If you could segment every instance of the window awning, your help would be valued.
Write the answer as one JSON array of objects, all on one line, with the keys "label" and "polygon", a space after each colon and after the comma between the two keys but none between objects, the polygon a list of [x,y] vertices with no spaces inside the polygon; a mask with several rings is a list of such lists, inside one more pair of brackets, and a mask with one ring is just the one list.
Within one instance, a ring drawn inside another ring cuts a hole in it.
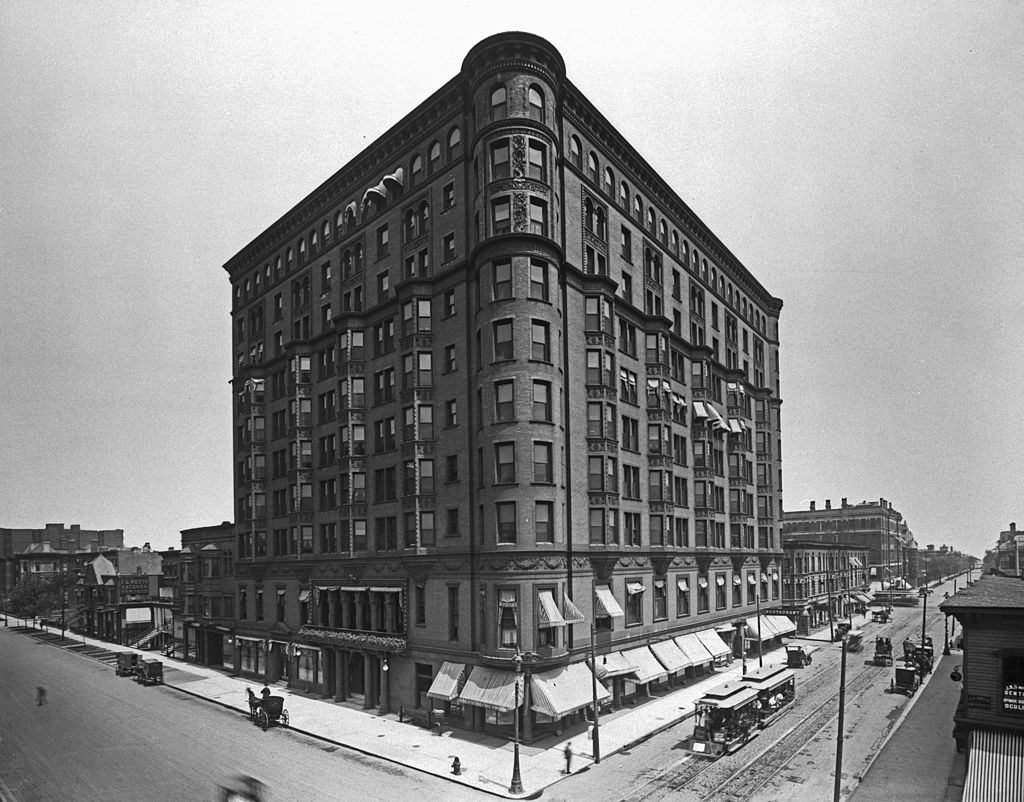
[{"label": "window awning", "polygon": [[367,589],[372,592],[389,593],[401,593],[402,588],[398,587],[388,586],[371,586]]},{"label": "window awning", "polygon": [[689,666],[693,666],[693,661],[686,656],[671,639],[651,644],[650,648],[657,659],[664,667],[668,672],[673,673],[684,669]]},{"label": "window awning", "polygon": [[596,677],[600,680],[612,677],[633,673],[637,668],[635,664],[625,658],[621,652],[612,652],[597,657],[597,666],[594,672]]},{"label": "window awning", "polygon": [[459,696],[466,679],[466,665],[461,663],[444,662],[439,670],[427,692],[427,696],[441,699],[445,701],[451,701]]},{"label": "window awning", "polygon": [[[513,672],[494,669],[481,666],[474,666],[459,696],[459,700],[462,704],[490,709],[500,712],[511,712],[515,707],[515,690],[516,676]],[[520,687],[519,704],[522,705],[523,697],[522,688]]]},{"label": "window awning", "polygon": [[732,433],[740,434],[744,431],[746,427],[743,421],[733,418],[729,418],[727,425]]},{"label": "window awning", "polygon": [[849,561],[850,567],[857,568],[861,568],[862,564],[860,560],[855,556],[850,556]]},{"label": "window awning", "polygon": [[725,584],[725,579],[723,576],[720,576],[716,577],[716,584],[719,586],[724,586]]},{"label": "window awning", "polygon": [[704,577],[698,577],[698,583],[699,587],[707,589],[708,585],[708,579]]},{"label": "window awning", "polygon": [[750,585],[756,585],[756,579],[754,574],[748,574],[747,576],[749,586]]},{"label": "window awning", "polygon": [[538,593],[538,624],[542,627],[547,627],[564,626],[566,623],[558,609],[551,590],[545,590]]},{"label": "window awning", "polygon": [[705,418],[709,417],[705,404],[700,401],[693,401],[693,415],[699,418]]},{"label": "window awning", "polygon": [[333,589],[345,592],[364,592],[368,589],[364,586],[340,586]]},{"label": "window awning", "polygon": [[[593,678],[586,664],[581,662],[538,673],[532,674],[530,687],[532,700],[531,709],[557,719],[593,703]],[[610,699],[611,695],[599,681],[597,685],[597,698],[598,702]]]},{"label": "window awning", "polygon": [[693,665],[702,665],[712,663],[713,657],[697,636],[693,633],[688,633],[675,637],[673,640],[682,653],[691,660]]},{"label": "window awning", "polygon": [[305,589],[300,591],[299,596],[299,602],[308,602],[310,595],[310,591]]},{"label": "window awning", "polygon": [[677,588],[680,592],[685,593],[689,593],[689,586],[687,580],[682,578],[677,578]]},{"label": "window awning", "polygon": [[760,576],[762,582],[768,583],[768,577],[766,574],[762,572]]},{"label": "window awning", "polygon": [[323,593],[324,592],[328,592],[337,591],[341,589],[339,586],[327,586],[317,585],[316,588],[319,592]]},{"label": "window awning", "polygon": [[733,575],[733,584],[736,586],[741,586],[742,584],[741,578],[737,575]]},{"label": "window awning", "polygon": [[978,728],[971,731],[968,755],[968,767],[962,798],[962,802],[996,802],[1000,800],[1017,798],[1024,783],[1024,733]]},{"label": "window awning", "polygon": [[721,415],[714,406],[714,405],[705,401],[705,409],[707,410],[708,416],[713,420],[724,424],[724,422]]},{"label": "window awning", "polygon": [[586,619],[579,609],[568,596],[563,596],[563,618],[566,624],[577,624],[584,623]]},{"label": "window awning", "polygon": [[719,635],[712,629],[697,631],[695,634],[705,648],[716,658],[728,656],[730,654],[730,650]]},{"label": "window awning", "polygon": [[280,597],[284,596],[286,592],[285,589],[277,589],[277,596]]},{"label": "window awning", "polygon": [[624,617],[624,612],[612,593],[610,586],[606,585],[600,585],[595,587],[595,600],[597,608],[597,615],[613,618],[620,618]]},{"label": "window awning", "polygon": [[643,584],[631,582],[626,582],[626,590],[629,595],[633,595],[638,593],[642,593],[646,590]]},{"label": "window awning", "polygon": [[633,673],[638,683],[647,683],[667,678],[667,673],[663,667],[657,660],[649,647],[645,646],[622,652],[623,657],[636,665],[636,669]]}]

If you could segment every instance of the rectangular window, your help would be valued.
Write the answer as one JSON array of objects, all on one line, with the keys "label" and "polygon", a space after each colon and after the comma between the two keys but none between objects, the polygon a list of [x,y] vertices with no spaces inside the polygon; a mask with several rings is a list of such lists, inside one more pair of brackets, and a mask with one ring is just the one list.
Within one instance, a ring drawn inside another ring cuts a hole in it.
[{"label": "rectangular window", "polygon": [[502,320],[493,323],[493,359],[496,361],[513,360],[513,324],[512,320]]},{"label": "rectangular window", "polygon": [[677,617],[687,616],[690,615],[690,590],[688,580],[681,577],[676,580],[677,592]]},{"label": "rectangular window", "polygon": [[632,243],[631,230],[624,226],[622,226],[620,239],[621,245],[621,256],[628,261],[632,263]]},{"label": "rectangular window", "polygon": [[515,502],[500,502],[495,505],[497,536],[497,543],[512,544],[516,543],[516,506]]},{"label": "rectangular window", "polygon": [[497,261],[493,263],[493,279],[492,296],[493,300],[498,300],[507,299],[512,297],[512,267],[510,259],[509,260]]},{"label": "rectangular window", "polygon": [[534,320],[531,326],[531,359],[539,361],[550,362],[550,331],[549,324],[545,322]]},{"label": "rectangular window", "polygon": [[442,192],[442,211],[447,211],[455,206],[455,187],[454,182],[450,182],[443,187]]},{"label": "rectangular window", "polygon": [[535,539],[537,543],[554,543],[553,520],[553,515],[554,503],[551,501],[537,501],[535,504],[534,525],[535,533]]},{"label": "rectangular window", "polygon": [[547,182],[546,163],[546,150],[543,143],[530,139],[528,149],[528,178],[543,182]]},{"label": "rectangular window", "polygon": [[552,444],[545,442],[534,442],[533,447],[534,457],[533,455],[534,474],[533,481],[536,483],[553,483],[552,452]]},{"label": "rectangular window", "polygon": [[377,229],[377,259],[387,255],[389,246],[389,237],[388,226],[385,225]]},{"label": "rectangular window", "polygon": [[495,457],[495,482],[500,484],[503,483],[512,483],[516,481],[515,458],[515,443],[500,443],[494,445]]},{"label": "rectangular window", "polygon": [[459,523],[460,517],[458,508],[449,508],[447,511],[447,518],[446,537],[458,537],[460,533]]},{"label": "rectangular window", "polygon": [[498,615],[499,643],[502,648],[515,648],[518,644],[518,589],[499,589],[498,594]]},{"label": "rectangular window", "polygon": [[418,584],[415,587],[414,597],[415,619],[415,626],[426,626],[426,610],[425,589],[424,585]]},{"label": "rectangular window", "polygon": [[549,301],[548,267],[547,263],[540,260],[531,260],[530,273],[530,298],[543,301]]},{"label": "rectangular window", "polygon": [[530,233],[537,234],[543,236],[547,236],[547,202],[535,198],[531,198],[530,203]]},{"label": "rectangular window", "polygon": [[551,422],[552,416],[551,383],[544,381],[533,381],[533,398],[532,419],[536,421]]},{"label": "rectangular window", "polygon": [[493,142],[490,149],[491,157],[491,179],[494,180],[509,178],[511,174],[510,167],[510,152],[508,139],[503,139]]},{"label": "rectangular window", "polygon": [[448,586],[448,640],[451,642],[458,641],[459,637],[459,588],[456,586]]},{"label": "rectangular window", "polygon": [[492,222],[493,234],[497,235],[511,232],[510,211],[510,202],[508,198],[501,198],[492,202]]},{"label": "rectangular window", "polygon": [[444,235],[442,242],[442,261],[447,262],[452,260],[456,257],[455,240],[455,233],[449,233]]},{"label": "rectangular window", "polygon": [[654,620],[661,620],[667,618],[667,590],[665,580],[654,580],[653,605],[654,609],[653,614]]},{"label": "rectangular window", "polygon": [[627,580],[626,585],[627,593],[625,615],[625,624],[630,625],[641,624],[643,619],[642,612],[642,600],[644,589],[643,584],[638,580]]},{"label": "rectangular window", "polygon": [[511,421],[515,419],[514,398],[514,380],[494,382],[494,421]]}]

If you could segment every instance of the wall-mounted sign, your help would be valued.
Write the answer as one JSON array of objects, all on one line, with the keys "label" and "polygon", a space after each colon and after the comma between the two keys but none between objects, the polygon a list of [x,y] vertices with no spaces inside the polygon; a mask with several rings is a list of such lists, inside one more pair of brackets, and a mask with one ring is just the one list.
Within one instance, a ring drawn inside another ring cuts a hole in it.
[{"label": "wall-mounted sign", "polygon": [[967,697],[967,708],[973,710],[991,710],[991,697],[973,694],[969,694]]},{"label": "wall-mounted sign", "polygon": [[120,592],[122,596],[150,596],[150,576],[145,575],[120,576]]},{"label": "wall-mounted sign", "polygon": [[1003,708],[1005,711],[1024,712],[1024,685],[1016,684],[1006,684],[1003,689]]}]

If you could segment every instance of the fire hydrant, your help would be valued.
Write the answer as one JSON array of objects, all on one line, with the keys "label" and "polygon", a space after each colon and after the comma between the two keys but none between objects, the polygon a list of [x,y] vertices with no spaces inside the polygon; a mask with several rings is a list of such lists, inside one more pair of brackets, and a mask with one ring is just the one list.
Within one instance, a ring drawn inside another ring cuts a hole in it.
[{"label": "fire hydrant", "polygon": [[460,758],[456,756],[453,761],[452,768],[453,774],[457,776],[461,775],[461,763]]}]

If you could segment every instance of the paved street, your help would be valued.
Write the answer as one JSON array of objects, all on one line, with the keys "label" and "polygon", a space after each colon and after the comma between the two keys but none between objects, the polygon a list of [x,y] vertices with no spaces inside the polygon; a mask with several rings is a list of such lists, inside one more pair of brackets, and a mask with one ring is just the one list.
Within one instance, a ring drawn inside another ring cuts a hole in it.
[{"label": "paved street", "polygon": [[[334,800],[353,794],[369,800],[404,798],[483,799],[485,794],[286,730],[260,731],[238,713],[163,686],[142,687],[128,678],[117,677],[111,666],[48,646],[0,626],[0,796],[23,802],[38,800],[214,800],[218,785],[237,774],[246,773],[267,781],[270,800]],[[47,688],[48,704],[37,707],[35,692],[37,684]]]}]

